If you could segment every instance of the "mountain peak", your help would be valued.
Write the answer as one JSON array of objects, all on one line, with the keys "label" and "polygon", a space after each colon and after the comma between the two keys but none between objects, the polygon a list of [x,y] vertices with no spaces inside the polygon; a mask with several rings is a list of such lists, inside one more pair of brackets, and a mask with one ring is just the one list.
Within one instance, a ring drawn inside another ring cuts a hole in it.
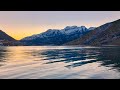
[{"label": "mountain peak", "polygon": [[92,30],[93,30],[97,27],[90,27],[87,29]]},{"label": "mountain peak", "polygon": [[12,46],[21,45],[23,44],[19,42],[7,34],[1,30],[0,31],[0,47],[1,45],[4,46]]},{"label": "mountain peak", "polygon": [[0,32],[5,33],[4,31],[0,30]]},{"label": "mountain peak", "polygon": [[64,30],[68,30],[77,28],[77,26],[66,26],[64,29]]},{"label": "mountain peak", "polygon": [[85,26],[81,26],[81,28],[87,28]]},{"label": "mountain peak", "polygon": [[68,45],[120,45],[120,19],[117,20],[112,22],[109,22],[100,26],[93,30],[81,37],[68,43],[65,44]]},{"label": "mountain peak", "polygon": [[80,27],[73,25],[75,26],[67,26],[63,29],[49,29],[45,32],[43,32],[43,33],[28,37],[22,39],[21,41],[24,42],[29,45],[60,45],[69,41],[76,39],[80,37],[89,31],[89,29],[88,29],[84,26],[80,26]]},{"label": "mountain peak", "polygon": [[60,29],[49,29],[45,32],[49,32],[58,31]]},{"label": "mountain peak", "polygon": [[16,40],[1,30],[0,31],[0,40],[4,40],[13,41]]}]

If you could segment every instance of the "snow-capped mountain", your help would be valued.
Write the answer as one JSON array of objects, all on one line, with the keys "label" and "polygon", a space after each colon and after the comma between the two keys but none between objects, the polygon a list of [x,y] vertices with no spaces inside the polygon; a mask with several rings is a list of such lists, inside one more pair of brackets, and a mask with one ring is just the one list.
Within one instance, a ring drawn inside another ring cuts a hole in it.
[{"label": "snow-capped mountain", "polygon": [[75,40],[69,42],[63,45],[91,45],[95,46],[96,44],[96,46],[101,45],[99,46],[104,45],[120,45],[120,19],[117,20],[112,22],[109,22],[98,27],[93,30],[85,35]]},{"label": "snow-capped mountain", "polygon": [[27,45],[60,45],[67,42],[71,41],[80,37],[90,31],[89,29],[88,29],[84,26],[79,26],[81,27],[75,26],[69,26],[65,27],[66,28],[60,30],[58,29],[49,29],[45,32],[38,34],[23,38],[21,41],[22,42],[26,44]]},{"label": "snow-capped mountain", "polygon": [[90,27],[89,30],[93,30],[97,27]]}]

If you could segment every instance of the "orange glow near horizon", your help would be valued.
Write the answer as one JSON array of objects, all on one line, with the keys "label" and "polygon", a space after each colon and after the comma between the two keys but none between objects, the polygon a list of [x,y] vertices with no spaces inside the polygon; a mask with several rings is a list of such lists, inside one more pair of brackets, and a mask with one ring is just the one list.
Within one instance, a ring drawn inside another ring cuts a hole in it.
[{"label": "orange glow near horizon", "polygon": [[29,27],[24,27],[26,26],[21,27],[7,26],[3,27],[0,28],[0,29],[10,36],[17,40],[19,40],[25,37],[30,36],[34,34],[38,34],[44,32],[44,29],[39,27],[33,27],[35,26],[31,27],[33,26]]},{"label": "orange glow near horizon", "polygon": [[67,26],[74,26],[72,25],[81,26],[86,26],[87,28],[92,27],[97,27],[106,23],[114,21],[118,19],[120,19],[120,11],[33,11],[0,11],[0,29],[9,35],[17,40],[19,40],[25,37],[30,36],[34,34],[39,34],[48,30],[49,29],[62,29],[66,27]]},{"label": "orange glow near horizon", "polygon": [[[1,27],[0,29],[2,30],[9,35],[15,39],[18,40],[22,39],[22,38],[36,34],[39,34],[48,30],[49,29],[62,29],[66,27],[67,26],[72,26],[76,24],[69,24],[71,25],[63,24],[65,25],[61,24],[63,25],[57,25],[53,26],[55,25],[51,25],[47,26],[49,25],[41,27],[38,26],[34,27],[36,26],[31,27],[33,26],[27,27],[29,26],[24,27],[26,26],[22,27],[10,26]],[[89,24],[84,25],[88,28],[91,26],[93,26],[93,23]],[[95,26],[94,24],[95,27],[101,25],[98,23],[97,22]],[[75,26],[79,26],[81,25],[77,25]]]},{"label": "orange glow near horizon", "polygon": [[39,30],[40,31],[34,30],[33,31],[33,32],[28,30],[28,32],[24,31],[26,32],[20,32],[20,30],[18,30],[15,32],[7,31],[6,33],[12,37],[17,40],[19,40],[25,37],[30,36],[34,34],[37,34],[42,33],[42,29],[41,31]]}]

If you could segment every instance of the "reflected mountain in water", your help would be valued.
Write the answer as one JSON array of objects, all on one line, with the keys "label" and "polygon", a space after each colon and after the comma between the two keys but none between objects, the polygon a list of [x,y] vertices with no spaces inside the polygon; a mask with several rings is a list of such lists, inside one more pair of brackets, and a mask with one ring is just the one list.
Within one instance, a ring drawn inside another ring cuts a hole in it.
[{"label": "reflected mountain in water", "polygon": [[7,47],[0,47],[0,62],[4,61],[6,56],[6,52],[7,52],[9,51],[5,48]]},{"label": "reflected mountain in water", "polygon": [[120,47],[116,48],[118,47],[114,48],[101,49],[101,53],[98,58],[98,60],[102,62],[101,66],[102,65],[108,67],[113,67],[111,68],[116,69],[120,71]]},{"label": "reflected mountain in water", "polygon": [[51,77],[58,78],[56,77],[65,78],[110,78],[120,78],[120,47],[116,46],[93,47],[89,47],[83,46],[82,47],[76,46],[34,46],[26,46],[26,47],[19,46],[17,47],[1,47],[0,50],[0,78],[5,77],[5,78],[9,77],[9,78],[13,77],[16,78],[20,78],[18,77],[24,78],[24,76],[31,78],[32,76],[35,78],[53,78]]},{"label": "reflected mountain in water", "polygon": [[5,65],[1,62],[5,62],[6,58],[5,60],[6,56],[6,52],[7,52],[9,51],[5,48],[7,47],[0,46],[0,66],[1,66]]},{"label": "reflected mountain in water", "polygon": [[[108,67],[112,67],[117,69],[120,70],[120,48],[118,47],[114,48],[116,47],[108,47],[110,48],[106,47],[106,48],[105,47],[101,48],[89,48],[85,49],[87,48],[79,49],[64,49],[60,50],[62,49],[55,50],[57,49],[53,50],[47,50],[40,53],[36,53],[40,55],[39,56],[42,56],[46,58],[42,60],[46,60],[49,61],[45,64],[55,63],[59,62],[70,63],[70,65],[64,66],[70,68],[70,67],[74,68],[72,67],[76,67],[84,65],[90,63],[98,62],[102,64],[101,65]],[[37,56],[39,55],[35,55]]]}]

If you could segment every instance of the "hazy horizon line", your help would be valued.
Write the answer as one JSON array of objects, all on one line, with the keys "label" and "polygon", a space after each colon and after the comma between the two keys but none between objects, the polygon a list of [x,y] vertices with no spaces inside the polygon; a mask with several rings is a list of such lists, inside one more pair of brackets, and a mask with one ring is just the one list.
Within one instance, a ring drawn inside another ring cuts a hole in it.
[{"label": "hazy horizon line", "polygon": [[[50,30],[48,29],[44,31],[39,33],[35,33],[31,35],[25,36],[27,37],[39,34],[46,32],[48,30]],[[50,29],[57,30],[63,30],[66,26],[67,27],[66,25],[64,28],[50,28]],[[78,27],[85,26],[86,28],[90,28],[91,27],[86,27],[85,25],[78,26],[79,25],[67,25],[71,27],[72,26],[76,26]],[[117,20],[118,20],[120,19],[116,19],[116,20],[104,23],[101,25],[105,25],[104,24],[113,22]],[[26,37],[24,37],[20,39],[15,39],[15,38],[11,36],[13,38],[16,40],[18,40],[18,41],[24,38]],[[96,28],[102,26],[100,25],[98,26],[96,26]],[[4,33],[6,33],[10,36],[7,32]],[[5,31],[3,30],[2,30],[3,32]],[[90,26],[93,27],[95,26]],[[1,29],[0,28],[0,30],[1,30]]]},{"label": "hazy horizon line", "polygon": [[98,27],[109,22],[112,22],[116,20],[120,19],[120,11],[60,11],[33,11],[35,12],[30,11],[26,12],[27,11],[20,11],[22,12],[16,11],[0,11],[0,29],[7,33],[9,35],[17,40],[20,40],[25,37],[33,35],[42,33],[48,30],[49,29],[59,29],[59,30],[63,29],[67,26],[85,26],[86,28],[93,27]]}]

